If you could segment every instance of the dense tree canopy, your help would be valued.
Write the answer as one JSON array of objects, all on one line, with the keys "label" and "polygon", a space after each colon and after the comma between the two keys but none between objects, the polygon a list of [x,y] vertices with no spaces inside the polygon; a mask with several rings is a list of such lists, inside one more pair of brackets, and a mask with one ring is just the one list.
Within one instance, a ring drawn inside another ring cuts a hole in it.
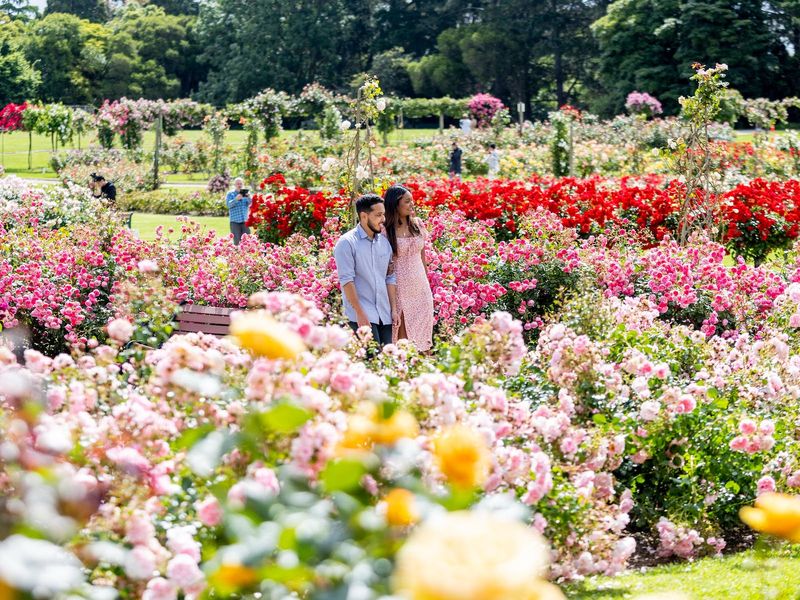
[{"label": "dense tree canopy", "polygon": [[44,14],[37,17],[25,0],[0,0],[5,26],[0,38],[0,102],[35,97],[72,103],[89,103],[122,96],[165,97],[191,96],[221,105],[249,97],[268,87],[296,94],[313,81],[346,93],[369,73],[379,76],[387,93],[400,96],[461,97],[480,91],[494,93],[512,107],[521,100],[529,106],[528,115],[540,115],[566,102],[608,114],[622,109],[626,94],[635,89],[660,97],[667,112],[677,111],[677,98],[687,92],[692,62],[729,64],[729,82],[746,97],[796,95],[800,73],[800,0],[503,0],[159,0],[138,0],[114,4],[103,0],[48,0]]},{"label": "dense tree canopy", "polygon": [[[760,0],[741,0],[735,3],[724,0],[617,0],[610,4],[605,15],[594,24],[593,28],[600,46],[598,75],[604,84],[603,109],[620,110],[627,93],[633,88],[645,90],[661,98],[668,110],[676,111],[678,97],[688,91],[688,78],[693,62],[709,64],[724,63],[729,65],[728,80],[747,97],[778,96],[795,92],[788,77],[794,60],[790,58],[785,39],[771,21],[778,13],[771,15],[767,12],[768,4]],[[799,5],[796,1],[787,4]]]}]

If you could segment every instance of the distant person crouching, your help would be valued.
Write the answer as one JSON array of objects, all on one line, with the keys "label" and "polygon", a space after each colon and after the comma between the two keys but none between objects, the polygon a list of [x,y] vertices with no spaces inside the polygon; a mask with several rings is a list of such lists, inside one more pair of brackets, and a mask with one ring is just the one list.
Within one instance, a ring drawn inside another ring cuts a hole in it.
[{"label": "distant person crouching", "polygon": [[104,176],[96,173],[92,173],[90,187],[95,197],[103,198],[107,200],[112,207],[116,207],[116,189],[114,183],[106,180]]}]

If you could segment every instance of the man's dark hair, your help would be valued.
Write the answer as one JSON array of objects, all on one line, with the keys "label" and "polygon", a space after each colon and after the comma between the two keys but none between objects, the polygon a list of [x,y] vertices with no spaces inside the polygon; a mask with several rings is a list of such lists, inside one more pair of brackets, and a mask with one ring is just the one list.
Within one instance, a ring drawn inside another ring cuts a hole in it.
[{"label": "man's dark hair", "polygon": [[364,213],[370,213],[374,205],[385,202],[378,194],[371,193],[360,196],[356,201],[356,208],[357,214]]},{"label": "man's dark hair", "polygon": [[496,149],[496,144],[492,143],[490,145],[491,150],[492,149]]},{"label": "man's dark hair", "polygon": [[103,175],[95,173],[92,173],[91,176],[92,180],[96,182],[101,181],[105,181],[105,177]]}]

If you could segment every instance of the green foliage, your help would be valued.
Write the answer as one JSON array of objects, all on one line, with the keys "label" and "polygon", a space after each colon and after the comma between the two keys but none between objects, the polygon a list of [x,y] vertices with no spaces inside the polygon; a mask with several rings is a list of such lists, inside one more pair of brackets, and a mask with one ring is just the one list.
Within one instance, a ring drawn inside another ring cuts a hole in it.
[{"label": "green foliage", "polygon": [[227,115],[221,111],[216,111],[205,118],[203,129],[209,140],[211,148],[210,155],[210,164],[215,174],[221,173],[224,167],[223,158],[224,140],[225,134],[229,128],[228,119]]},{"label": "green foliage", "polygon": [[[300,5],[274,0],[257,0],[250,2],[235,0],[218,0],[201,4],[198,25],[199,38],[204,51],[202,56],[210,68],[208,77],[199,88],[202,99],[218,104],[242,101],[257,90],[272,88],[298,94],[306,83],[316,81],[327,86],[346,83],[357,73],[366,70],[365,58],[371,39],[367,28],[370,21],[370,12],[366,3],[341,0],[331,0]],[[253,68],[258,65],[269,65],[269,68]]]},{"label": "green foliage", "polygon": [[110,35],[109,31],[101,25],[88,22],[73,15],[54,13],[31,23],[26,34],[24,45],[27,60],[41,73],[42,81],[39,91],[40,98],[46,102],[60,101],[66,104],[86,104],[99,97],[94,83],[99,81],[105,68],[105,52]]},{"label": "green foliage", "polygon": [[132,191],[118,196],[117,205],[121,211],[179,215],[186,215],[225,216],[228,212],[224,201],[221,195],[195,190],[186,191],[180,188],[163,188],[152,191]]},{"label": "green foliage", "polygon": [[54,13],[67,13],[89,21],[100,23],[105,22],[109,16],[109,12],[108,3],[103,0],[47,0],[45,12],[46,15]]},{"label": "green foliage", "polygon": [[563,177],[569,175],[570,168],[569,159],[569,121],[559,112],[555,112],[551,114],[551,120],[553,131],[550,143],[550,149],[552,172],[555,177]]},{"label": "green foliage", "polygon": [[4,105],[10,102],[19,103],[35,97],[41,82],[41,74],[27,59],[24,53],[24,27],[21,21],[13,21],[0,12],[0,105]]},{"label": "green foliage", "polygon": [[[151,99],[164,98],[177,98],[192,87],[186,81],[196,77],[194,63],[198,48],[190,35],[194,21],[191,17],[166,14],[162,8],[150,5],[143,7],[131,2],[108,26],[115,34],[109,49],[119,55],[130,57],[131,79],[126,95]],[[114,48],[114,40],[123,39],[123,47],[133,46],[133,54],[127,54]]]},{"label": "green foliage", "polygon": [[725,0],[706,0],[693,2],[641,0],[616,0],[609,5],[606,14],[592,26],[600,46],[599,75],[604,91],[593,103],[600,112],[621,112],[626,94],[632,89],[646,89],[664,102],[665,112],[674,114],[678,110],[677,99],[690,91],[686,81],[692,62],[712,64],[719,62],[730,65],[730,81],[745,97],[764,96],[786,96],[792,89],[779,74],[781,66],[787,63],[786,49],[779,39],[780,33],[770,24],[771,18],[765,3],[755,0],[732,3]]},{"label": "green foliage", "polygon": [[[413,89],[409,73],[409,67],[412,57],[404,51],[403,47],[395,47],[379,53],[373,57],[369,68],[368,74],[376,77],[383,83],[384,93],[395,96],[413,96]],[[354,82],[356,90],[368,77],[367,72],[356,75]]]},{"label": "green foliage", "polygon": [[408,71],[414,90],[418,95],[429,96],[439,96],[446,95],[465,96],[474,90],[475,86],[468,68],[463,61],[460,45],[461,37],[466,34],[463,30],[449,29],[444,31],[438,36],[437,46],[439,52],[422,57],[419,61],[408,63]]},{"label": "green foliage", "polygon": [[420,118],[437,116],[442,115],[453,118],[461,117],[467,109],[470,98],[454,99],[447,96],[437,98],[411,98],[395,101],[403,110],[404,116],[410,118]]},{"label": "green foliage", "polygon": [[341,123],[342,125],[342,116],[338,108],[332,104],[325,107],[322,111],[319,126],[319,133],[321,138],[325,140],[339,140],[342,136]]},{"label": "green foliage", "polygon": [[494,114],[491,120],[490,125],[495,135],[499,137],[511,123],[512,119],[508,108],[503,107]]},{"label": "green foliage", "polygon": [[709,159],[711,144],[709,128],[720,112],[723,95],[728,84],[725,80],[726,65],[717,64],[715,67],[706,69],[703,65],[696,63],[692,66],[696,73],[691,78],[697,85],[694,94],[688,97],[680,96],[681,114],[688,125],[683,136],[671,142],[673,150],[670,160],[674,168],[684,178],[686,189],[681,207],[679,232],[681,241],[686,242],[691,229],[703,229],[712,237],[716,234],[713,230],[715,207],[711,199],[713,193],[717,191],[715,181],[712,176],[713,169]]}]

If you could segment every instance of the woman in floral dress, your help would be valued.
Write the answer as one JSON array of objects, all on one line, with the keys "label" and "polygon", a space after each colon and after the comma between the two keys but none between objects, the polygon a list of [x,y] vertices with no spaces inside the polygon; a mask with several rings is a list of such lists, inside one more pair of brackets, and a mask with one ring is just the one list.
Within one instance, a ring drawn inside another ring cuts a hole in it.
[{"label": "woman in floral dress", "polygon": [[434,321],[433,308],[433,297],[427,273],[427,264],[425,256],[425,244],[429,236],[420,219],[415,216],[412,194],[404,187],[396,185],[389,188],[384,195],[386,216],[385,227],[387,237],[394,251],[394,262],[397,279],[397,311],[399,315],[399,323],[395,324],[393,330],[393,340],[410,339],[420,351],[427,352],[432,347],[432,334]]}]

